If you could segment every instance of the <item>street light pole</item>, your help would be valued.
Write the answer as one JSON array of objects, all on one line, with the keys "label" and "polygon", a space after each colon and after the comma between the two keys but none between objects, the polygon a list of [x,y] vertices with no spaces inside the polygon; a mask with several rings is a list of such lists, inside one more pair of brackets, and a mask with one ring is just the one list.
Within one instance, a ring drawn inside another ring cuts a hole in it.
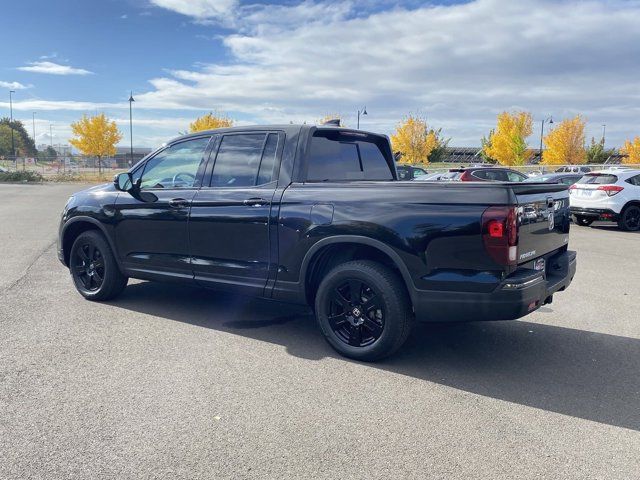
[{"label": "street light pole", "polygon": [[606,126],[606,124],[603,124],[602,126],[603,128],[602,141],[602,145],[604,148],[605,142]]},{"label": "street light pole", "polygon": [[357,129],[359,129],[360,120],[360,116],[363,115],[368,115],[366,110],[366,106],[365,106],[361,109],[362,110],[358,109],[357,114]]},{"label": "street light pole", "polygon": [[553,120],[552,116],[549,116],[549,117],[542,120],[541,123],[540,147],[539,149],[540,161],[542,161],[543,146],[544,126],[545,122],[550,123],[548,124],[553,124]]},{"label": "street light pole", "polygon": [[130,164],[133,164],[133,143],[132,124],[132,103],[135,101],[132,95],[132,90],[130,93],[129,103],[130,109]]},{"label": "street light pole", "polygon": [[36,142],[36,138],[35,121],[35,112],[32,112],[32,118],[33,136],[34,146],[37,150]]},{"label": "street light pole", "polygon": [[50,145],[51,149],[53,149],[52,134],[52,125],[50,122]]},{"label": "street light pole", "polygon": [[10,107],[10,122],[11,136],[11,140],[12,154],[14,158],[14,162],[16,159],[14,138],[13,125],[12,104],[12,94],[16,92],[12,90],[9,91]]}]

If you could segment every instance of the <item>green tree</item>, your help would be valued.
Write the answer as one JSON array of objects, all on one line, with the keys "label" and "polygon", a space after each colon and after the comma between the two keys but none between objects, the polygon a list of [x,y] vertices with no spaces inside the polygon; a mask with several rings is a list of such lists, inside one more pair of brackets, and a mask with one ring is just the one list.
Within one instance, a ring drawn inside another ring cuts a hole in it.
[{"label": "green tree", "polygon": [[437,129],[439,130],[430,129],[429,133],[435,136],[436,142],[434,147],[431,151],[427,158],[429,163],[439,162],[443,162],[447,160],[447,148],[451,138],[444,139],[442,136],[442,128]]},{"label": "green tree", "polygon": [[35,156],[37,152],[34,141],[28,134],[21,121],[13,119],[13,123],[9,118],[4,118],[0,119],[0,155],[7,156],[13,155],[11,144],[11,132],[13,128],[13,136],[16,155],[25,156]]},{"label": "green tree", "polygon": [[483,162],[492,164],[496,164],[498,162],[487,153],[492,151],[491,146],[491,139],[494,134],[495,130],[490,130],[489,137],[483,136],[481,140],[481,149],[479,153],[480,158],[482,158]]},{"label": "green tree", "polygon": [[615,149],[605,149],[602,141],[596,142],[594,137],[592,137],[591,142],[589,146],[586,151],[587,159],[587,163],[594,164],[604,164],[606,160],[610,157],[615,153]]}]

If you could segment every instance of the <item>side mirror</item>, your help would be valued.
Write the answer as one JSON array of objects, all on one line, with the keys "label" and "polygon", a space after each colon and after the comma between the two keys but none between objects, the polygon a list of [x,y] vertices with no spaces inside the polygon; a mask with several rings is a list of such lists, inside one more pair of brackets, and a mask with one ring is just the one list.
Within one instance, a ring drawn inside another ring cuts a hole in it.
[{"label": "side mirror", "polygon": [[114,186],[117,190],[125,192],[130,192],[134,186],[133,181],[131,173],[125,172],[115,175],[114,180]]}]

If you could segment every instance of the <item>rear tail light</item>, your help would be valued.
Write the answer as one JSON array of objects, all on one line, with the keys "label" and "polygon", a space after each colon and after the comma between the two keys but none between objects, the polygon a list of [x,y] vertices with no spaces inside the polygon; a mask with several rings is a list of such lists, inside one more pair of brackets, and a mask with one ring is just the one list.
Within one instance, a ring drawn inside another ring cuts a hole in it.
[{"label": "rear tail light", "polygon": [[474,179],[470,172],[468,171],[466,171],[462,173],[463,174],[459,177],[459,181],[474,181]]},{"label": "rear tail light", "polygon": [[625,188],[620,186],[614,185],[602,185],[597,188],[597,190],[603,191],[610,197],[615,195],[624,189]]},{"label": "rear tail light", "polygon": [[572,184],[568,189],[570,192],[577,189],[578,187],[574,184]]},{"label": "rear tail light", "polygon": [[490,207],[482,214],[482,237],[485,248],[490,257],[500,265],[517,265],[517,257],[518,228],[516,207]]}]

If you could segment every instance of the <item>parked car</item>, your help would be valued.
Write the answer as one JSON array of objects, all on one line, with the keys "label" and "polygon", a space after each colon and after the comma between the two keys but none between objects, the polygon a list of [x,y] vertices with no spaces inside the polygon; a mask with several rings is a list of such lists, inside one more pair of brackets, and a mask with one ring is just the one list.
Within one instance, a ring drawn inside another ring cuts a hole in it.
[{"label": "parked car", "polygon": [[561,183],[567,185],[571,185],[577,182],[583,175],[579,174],[565,173],[553,173],[549,174],[545,174],[539,175],[525,179],[524,182],[531,182],[554,183]]},{"label": "parked car", "polygon": [[8,171],[8,170],[0,166],[0,173],[7,173]]},{"label": "parked car", "polygon": [[522,182],[529,177],[518,171],[507,168],[499,167],[472,167],[474,168],[452,169],[449,171],[458,173],[453,178],[454,181],[492,181],[515,182]]},{"label": "parked car", "polygon": [[288,125],[228,128],[201,132],[176,138],[109,183],[74,194],[63,209],[58,238],[58,257],[70,271],[76,290],[89,301],[114,299],[126,287],[128,278],[177,282],[312,306],[325,339],[341,354],[361,360],[374,360],[393,353],[406,340],[414,321],[506,320],[519,318],[541,307],[572,282],[576,267],[576,253],[567,249],[570,224],[568,193],[563,185],[474,182],[419,183],[398,181],[388,137],[344,128]]},{"label": "parked car", "polygon": [[449,179],[456,175],[449,172],[433,172],[435,173],[430,173],[416,177],[414,181],[421,182],[429,182],[440,181],[451,180]]},{"label": "parked car", "polygon": [[572,165],[574,166],[564,166],[559,168],[554,171],[557,173],[578,173],[583,174],[587,173],[591,171],[591,168],[584,166]]},{"label": "parked car", "polygon": [[398,180],[413,180],[428,173],[425,169],[413,165],[403,164],[397,164],[396,168],[398,176]]},{"label": "parked car", "polygon": [[570,194],[571,212],[575,217],[577,225],[588,226],[597,220],[601,220],[617,222],[621,229],[629,231],[636,231],[640,229],[640,170],[624,169],[608,170],[592,172],[585,175],[576,183],[569,188]]}]

